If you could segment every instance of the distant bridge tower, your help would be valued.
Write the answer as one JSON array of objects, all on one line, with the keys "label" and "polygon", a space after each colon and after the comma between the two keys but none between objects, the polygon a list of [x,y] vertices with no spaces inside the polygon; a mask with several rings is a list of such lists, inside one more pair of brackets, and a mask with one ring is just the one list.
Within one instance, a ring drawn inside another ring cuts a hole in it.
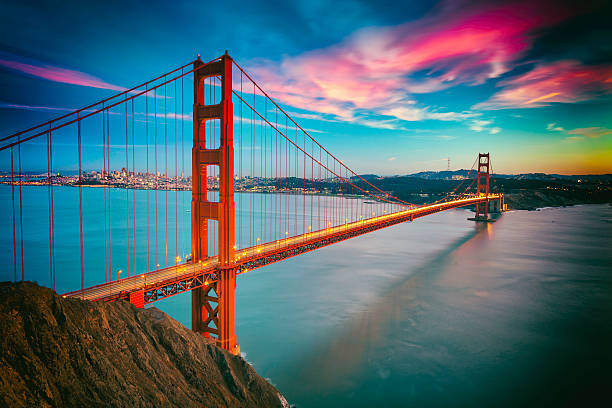
[{"label": "distant bridge tower", "polygon": [[[217,280],[202,287],[192,290],[192,330],[209,337],[213,336],[219,346],[237,355],[240,350],[235,333],[235,299],[236,271],[234,267],[235,229],[235,209],[233,180],[234,170],[232,85],[232,61],[227,52],[220,60],[204,65],[200,58],[194,63],[194,91],[192,168],[191,239],[193,263],[204,262],[208,256],[208,220],[217,220],[219,250],[218,254],[219,266]],[[210,164],[219,166],[219,202],[209,202],[207,196],[207,168]],[[205,101],[205,79],[212,77],[221,78],[221,101],[217,104]],[[220,131],[220,147],[211,149],[206,148],[206,123],[210,120],[218,120]]]},{"label": "distant bridge tower", "polygon": [[[477,184],[476,195],[482,195],[489,196],[489,186],[490,154],[479,153],[478,162]],[[476,220],[488,220],[488,212],[489,202],[487,199],[486,202],[476,204]]]}]

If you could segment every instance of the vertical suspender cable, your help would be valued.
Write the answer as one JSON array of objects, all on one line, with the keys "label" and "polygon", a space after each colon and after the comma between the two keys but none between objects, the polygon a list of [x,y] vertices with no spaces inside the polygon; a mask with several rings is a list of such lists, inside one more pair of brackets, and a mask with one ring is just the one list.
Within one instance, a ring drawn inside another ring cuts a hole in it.
[{"label": "vertical suspender cable", "polygon": [[[250,113],[250,144],[251,142],[250,151],[250,168],[251,194],[249,194],[250,202],[250,221],[249,225],[250,233],[250,247],[254,246],[255,242],[254,231],[255,227],[254,208],[254,198],[255,176],[255,166],[254,168],[255,159],[254,140],[255,136],[254,121],[253,111],[251,108]],[[253,85],[253,107],[255,103],[255,85]]]},{"label": "vertical suspender cable", "polygon": [[[164,141],[165,173],[164,175],[165,179],[164,181],[165,211],[165,260],[166,266],[168,266],[168,201],[168,187],[167,182],[168,178],[167,147],[167,86],[168,85],[164,84]],[[164,82],[166,81],[166,77],[164,77]]]},{"label": "vertical suspender cable", "polygon": [[154,172],[155,170],[154,179],[155,195],[154,199],[155,203],[155,246],[154,250],[155,256],[155,269],[159,268],[158,255],[158,248],[159,250],[158,241],[158,202],[157,198],[158,194],[158,183],[159,179],[158,175],[157,162],[158,157],[157,150],[157,92],[155,89],[154,94],[154,158]]},{"label": "vertical suspender cable", "polygon": [[[238,189],[239,193],[238,197],[239,201],[238,220],[238,228],[239,232],[238,237],[238,247],[239,249],[243,248],[242,237],[242,215],[243,211],[242,204],[242,197],[244,193],[241,188],[243,184],[242,163],[242,156],[243,152],[242,147],[242,136],[243,126],[242,107],[243,103],[240,100],[239,110],[240,117],[239,132],[239,178],[240,188]],[[241,71],[240,80],[240,90],[241,98],[243,95],[243,75]]]},{"label": "vertical suspender cable", "polygon": [[47,134],[47,155],[48,169],[47,173],[48,177],[48,196],[49,218],[49,239],[50,243],[49,247],[50,253],[50,283],[51,289],[54,289],[54,242],[54,227],[53,223],[54,219],[53,210],[53,196],[52,171],[53,171],[52,164],[52,155],[51,134],[50,130]]},{"label": "vertical suspender cable", "polygon": [[81,132],[81,123],[80,119],[77,123],[78,129],[78,151],[79,173],[79,212],[80,244],[80,263],[81,285],[81,291],[84,287],[84,272],[83,245],[83,215],[82,208],[83,210],[82,200],[82,155]]},{"label": "vertical suspender cable", "polygon": [[175,256],[178,256],[179,251],[178,250],[178,190],[178,143],[177,120],[177,115],[178,111],[177,106],[177,82],[178,81],[174,80],[174,136],[175,168],[175,178],[174,182],[175,188],[175,222],[174,226],[175,230]]},{"label": "vertical suspender cable", "polygon": [[[306,156],[307,155],[303,154],[303,232],[306,233],[307,231],[305,224],[306,222]],[[304,151],[305,153],[306,146],[305,137],[306,137],[304,133],[304,135],[303,145],[304,147]]]},{"label": "vertical suspender cable", "polygon": [[14,269],[14,281],[17,282],[17,262],[16,239],[16,228],[15,209],[15,205],[14,182],[15,184],[14,178],[13,151],[13,147],[11,147],[10,155],[11,159],[11,183],[12,205],[12,212],[13,234],[13,247]]},{"label": "vertical suspender cable", "polygon": [[[24,250],[23,239],[23,215],[22,207],[23,209],[22,200],[22,190],[21,186],[23,181],[21,169],[21,144],[18,144],[18,162],[19,184],[19,199],[20,233],[20,240],[21,248],[20,252],[21,256],[21,280],[24,281],[24,255],[23,248]],[[20,141],[21,137],[19,135],[18,140]]]},{"label": "vertical suspender cable", "polygon": [[298,161],[299,157],[297,145],[298,141],[297,131],[297,127],[295,127],[295,145],[296,143],[295,150],[295,187],[296,191],[294,193],[294,235],[298,236],[298,209],[297,211],[298,197],[297,190],[299,187],[299,169],[298,165],[299,165]]},{"label": "vertical suspender cable", "polygon": [[[184,114],[184,85],[183,76],[181,76],[181,147],[182,165],[181,180],[184,184],[184,173],[185,169],[184,164],[184,123],[185,119]],[[185,258],[185,192],[182,186],[181,187],[182,213],[182,254],[184,260]],[[183,74],[183,69],[181,69],[181,74]]]},{"label": "vertical suspender cable", "polygon": [[[112,238],[111,231],[112,233],[111,214],[111,193],[112,189],[109,185],[108,192],[108,222],[109,226],[108,231],[108,239],[109,267],[109,280],[112,280]],[[110,127],[110,118],[109,120],[110,113],[110,109],[109,109],[106,116],[107,126],[107,170],[110,174],[110,134],[111,136]]]},{"label": "vertical suspender cable", "polygon": [[150,218],[149,214],[150,212],[149,195],[150,185],[149,162],[149,149],[148,145],[149,139],[149,124],[148,101],[149,96],[148,93],[148,84],[145,88],[146,93],[145,94],[145,129],[146,151],[146,176],[145,174],[146,182],[146,209],[147,251],[147,263],[146,268],[147,273],[150,269]]},{"label": "vertical suspender cable", "polygon": [[[132,206],[133,214],[132,218],[133,224],[133,265],[132,263],[133,270],[133,274],[136,275],[136,230],[135,195],[135,188],[132,184]],[[132,144],[132,179],[134,180],[136,175],[135,166],[135,132],[134,123],[135,125],[134,116],[134,98],[131,101],[131,114]]]},{"label": "vertical suspender cable", "polygon": [[[277,157],[278,153],[276,149],[276,143],[278,132],[271,129],[271,135],[273,131],[274,137],[274,154],[272,148],[272,137],[271,140],[271,176],[271,180],[274,176],[274,185],[277,181],[277,162]],[[277,196],[276,185],[275,184],[274,196],[274,221],[273,219],[274,226],[273,239],[276,239],[278,237],[277,224],[277,217],[278,213],[277,206]],[[275,109],[275,120],[276,126],[278,129],[278,111],[279,110]],[[274,163],[274,174],[272,171],[272,163]]]},{"label": "vertical suspender cable", "polygon": [[[106,123],[105,118],[106,112],[104,109],[102,112],[102,122],[103,144],[102,143],[103,156],[102,183],[104,183],[103,187],[104,197],[104,229],[105,263],[105,281],[108,282],[109,281],[108,270],[108,254],[107,213],[107,201],[106,174]],[[102,104],[103,109],[105,104]]]},{"label": "vertical suspender cable", "polygon": [[[125,156],[126,160],[125,169],[125,180],[126,202],[126,244],[127,276],[130,277],[130,234],[129,211],[129,164],[128,141],[128,111],[127,102],[124,102],[125,126]],[[127,93],[126,96],[127,99]]]},{"label": "vertical suspender cable", "polygon": [[[263,137],[264,137],[263,141],[264,155],[263,162],[264,170],[263,175],[264,173],[264,186],[268,185],[267,174],[267,126],[262,123],[263,132]],[[264,201],[262,209],[262,227],[263,232],[262,239],[262,243],[267,241],[266,231],[267,229],[267,223],[263,219],[263,212],[267,207],[267,194],[264,193],[264,198],[263,196]],[[265,99],[264,115],[267,119],[267,99]]]}]

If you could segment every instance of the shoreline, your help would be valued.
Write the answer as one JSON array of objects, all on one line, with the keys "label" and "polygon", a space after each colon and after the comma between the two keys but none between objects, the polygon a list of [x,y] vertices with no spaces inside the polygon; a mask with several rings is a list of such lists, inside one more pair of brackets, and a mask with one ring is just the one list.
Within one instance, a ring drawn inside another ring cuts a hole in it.
[{"label": "shoreline", "polygon": [[[546,208],[554,208],[567,207],[579,205],[598,204],[608,204],[612,205],[612,198],[608,197],[589,197],[589,199],[583,195],[579,198],[575,194],[565,193],[567,194],[553,193],[549,190],[526,190],[518,192],[509,192],[504,194],[508,210],[518,210],[537,211]],[[291,190],[281,191],[258,191],[235,189],[235,193],[250,194],[278,194],[301,195],[328,197],[342,197],[348,199],[361,199],[368,200],[365,204],[375,204],[369,196],[324,193],[312,191]],[[75,184],[51,184],[55,187],[67,187],[108,188],[126,190],[167,191],[183,192],[192,191],[188,188],[145,188],[137,186],[130,187],[123,185],[85,184],[81,185]],[[0,185],[15,186],[35,186],[40,187],[49,186],[49,184],[37,182],[33,183],[13,183],[1,180]],[[210,189],[209,192],[218,192],[218,189]],[[422,205],[428,203],[413,203],[416,205]],[[437,197],[431,197],[434,202]]]}]

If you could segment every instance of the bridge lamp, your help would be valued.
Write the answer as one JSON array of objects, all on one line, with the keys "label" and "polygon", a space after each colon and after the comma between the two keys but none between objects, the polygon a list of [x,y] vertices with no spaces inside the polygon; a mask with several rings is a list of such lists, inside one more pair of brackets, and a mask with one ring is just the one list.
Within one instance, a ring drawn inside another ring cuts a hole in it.
[{"label": "bridge lamp", "polygon": [[156,264],[157,267],[160,267],[160,264]]},{"label": "bridge lamp", "polygon": [[311,227],[309,224],[308,230],[311,231]]}]

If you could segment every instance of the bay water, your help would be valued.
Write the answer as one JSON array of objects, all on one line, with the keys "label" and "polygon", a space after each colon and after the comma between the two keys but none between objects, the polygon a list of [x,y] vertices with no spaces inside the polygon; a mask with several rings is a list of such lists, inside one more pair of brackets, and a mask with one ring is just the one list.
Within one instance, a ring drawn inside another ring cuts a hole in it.
[{"label": "bay water", "polygon": [[[592,404],[612,390],[612,205],[587,205],[503,213],[495,223],[484,224],[467,221],[471,213],[461,209],[448,211],[372,233],[243,274],[238,279],[236,295],[237,333],[244,358],[298,407],[519,406],[582,406]],[[77,188],[55,188],[56,291],[73,290],[79,259]],[[24,187],[28,192],[24,208],[25,279],[49,285],[47,208],[45,187]],[[98,222],[103,213],[86,213],[86,236],[99,237],[84,243],[86,254],[85,285],[104,281],[104,225]],[[1,280],[14,278],[10,186],[0,186]],[[190,328],[190,294],[183,294],[152,304]],[[87,204],[103,200],[101,189],[83,188]],[[177,243],[170,243],[170,253],[181,253],[182,231],[172,231]],[[136,196],[137,218],[142,217],[143,191]],[[120,221],[127,207],[117,205],[115,219]],[[171,220],[182,219],[177,208],[170,207]],[[113,193],[120,199],[126,191],[117,189]],[[137,253],[137,269],[145,254]],[[122,245],[122,234],[116,234],[117,245]],[[181,197],[170,196],[172,202],[180,203]],[[136,225],[138,236],[146,227]]]}]

